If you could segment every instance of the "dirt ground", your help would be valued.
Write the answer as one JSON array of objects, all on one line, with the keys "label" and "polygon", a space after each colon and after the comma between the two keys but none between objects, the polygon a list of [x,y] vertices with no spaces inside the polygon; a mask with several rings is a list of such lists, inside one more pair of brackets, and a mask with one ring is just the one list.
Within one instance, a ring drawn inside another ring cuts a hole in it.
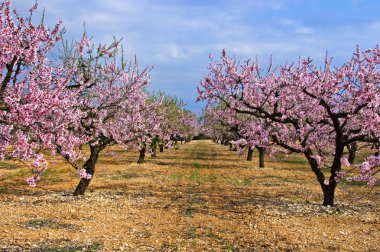
[{"label": "dirt ground", "polygon": [[147,158],[146,163],[141,165],[135,164],[137,153],[124,151],[116,147],[106,149],[98,162],[96,173],[85,196],[76,197],[70,196],[80,178],[59,157],[48,160],[50,167],[35,189],[30,189],[24,181],[31,173],[19,163],[0,162],[0,251],[288,251],[380,251],[380,191],[378,187],[369,193],[366,187],[357,183],[340,183],[336,197],[336,207],[321,207],[321,190],[305,160],[301,156],[292,155],[286,160],[280,156],[277,160],[267,160],[265,169],[257,168],[257,151],[252,162],[246,161],[244,156],[240,157],[226,147],[207,141],[194,141],[180,146],[179,150],[167,149],[156,158]]}]

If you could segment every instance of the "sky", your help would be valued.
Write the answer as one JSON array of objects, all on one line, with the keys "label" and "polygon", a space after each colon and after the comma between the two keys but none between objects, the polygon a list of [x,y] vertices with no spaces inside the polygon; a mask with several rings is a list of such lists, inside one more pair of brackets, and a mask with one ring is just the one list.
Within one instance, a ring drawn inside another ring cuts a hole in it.
[{"label": "sky", "polygon": [[[262,65],[268,64],[271,55],[275,65],[296,61],[300,57],[310,57],[321,66],[327,52],[337,66],[350,59],[357,45],[363,50],[380,44],[380,1],[372,0],[219,0],[39,0],[39,13],[45,8],[45,25],[52,27],[61,18],[66,31],[65,38],[69,40],[80,40],[85,22],[87,34],[93,38],[92,43],[110,43],[114,37],[121,38],[126,54],[126,58],[132,59],[137,56],[140,67],[156,66],[152,72],[151,90],[160,90],[180,98],[187,104],[187,108],[197,113],[204,107],[204,103],[195,103],[199,81],[208,74],[209,53],[213,54],[214,59],[218,59],[223,49],[231,56],[242,62],[257,56]],[[25,13],[34,4],[34,0],[13,0],[12,5],[21,13]]]}]

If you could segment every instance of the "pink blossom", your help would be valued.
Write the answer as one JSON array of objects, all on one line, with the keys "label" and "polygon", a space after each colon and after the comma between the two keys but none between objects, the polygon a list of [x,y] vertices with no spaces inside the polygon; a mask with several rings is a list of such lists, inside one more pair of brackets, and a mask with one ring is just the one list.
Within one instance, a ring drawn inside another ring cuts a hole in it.
[{"label": "pink blossom", "polygon": [[36,180],[34,176],[31,177],[26,180],[26,181],[30,187],[35,188],[36,186]]},{"label": "pink blossom", "polygon": [[85,169],[81,168],[83,169],[77,169],[76,173],[77,172],[78,175],[79,173],[80,177],[88,180],[92,178],[92,175],[87,173]]},{"label": "pink blossom", "polygon": [[348,167],[349,166],[351,165],[346,157],[342,157],[344,158],[341,158],[341,163]]},{"label": "pink blossom", "polygon": [[312,155],[311,157],[315,159],[319,167],[320,166],[324,163],[323,162],[322,157],[319,155]]},{"label": "pink blossom", "polygon": [[[378,106],[380,95],[375,81],[379,79],[380,73],[379,47],[375,47],[363,52],[358,48],[350,60],[340,66],[334,66],[327,56],[323,67],[316,66],[310,58],[304,59],[300,58],[298,62],[279,66],[270,67],[264,71],[260,66],[258,60],[238,62],[231,57],[223,50],[219,61],[210,60],[208,75],[203,78],[198,88],[198,100],[203,100],[207,102],[207,107],[224,112],[225,116],[218,115],[211,117],[210,131],[217,137],[230,137],[234,140],[242,138],[246,139],[249,144],[268,146],[280,146],[292,152],[303,153],[309,161],[315,160],[319,167],[323,164],[330,168],[329,174],[324,175],[322,170],[317,171],[314,162],[309,162],[312,169],[317,177],[320,184],[324,185],[323,178],[337,172],[342,164],[346,166],[350,165],[347,159],[343,157],[345,148],[355,142],[361,143],[372,143],[378,141],[380,136]],[[374,184],[372,178],[377,176],[379,164],[375,165],[369,159],[357,166],[361,173],[358,179]],[[223,127],[213,127],[217,121],[223,122]],[[229,130],[234,129],[237,135],[230,134]],[[339,173],[336,178],[338,182],[343,174]],[[237,118],[238,123],[233,122]]]}]

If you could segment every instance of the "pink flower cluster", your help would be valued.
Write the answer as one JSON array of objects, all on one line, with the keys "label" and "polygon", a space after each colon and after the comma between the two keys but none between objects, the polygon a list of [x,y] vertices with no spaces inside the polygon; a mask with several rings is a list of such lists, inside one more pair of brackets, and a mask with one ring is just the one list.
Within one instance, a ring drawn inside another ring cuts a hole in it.
[{"label": "pink flower cluster", "polygon": [[360,172],[360,175],[358,176],[349,177],[348,179],[352,180],[363,181],[367,182],[368,186],[372,187],[379,183],[380,175],[380,156],[370,156],[366,158],[366,159],[363,163],[356,165]]},{"label": "pink flower cluster", "polygon": [[80,177],[88,180],[92,178],[92,175],[87,173],[85,169],[81,168],[83,169],[77,169],[76,173],[77,171],[77,173]]},{"label": "pink flower cluster", "polygon": [[[273,67],[272,60],[269,67],[265,72],[260,66],[257,59],[240,65],[223,50],[220,62],[216,61],[210,56],[209,73],[200,83],[197,100],[204,100],[208,102],[207,119],[207,131],[216,136],[225,138],[233,131],[235,135],[229,137],[233,140],[243,139],[248,143],[244,146],[278,146],[295,153],[303,153],[307,159],[321,186],[326,191],[335,189],[336,184],[344,174],[342,170],[342,163],[347,165],[347,160],[343,158],[344,149],[354,142],[375,143],[380,137],[380,114],[378,110],[380,103],[380,90],[379,86],[380,72],[380,49],[376,47],[363,52],[357,47],[351,59],[341,66],[332,66],[332,60],[326,56],[324,67],[318,67],[313,64],[311,59],[301,59],[296,63]],[[370,186],[376,184],[379,169],[369,161],[358,166],[361,171],[361,176],[352,179],[367,181]],[[323,174],[322,166],[329,167],[330,171],[328,175]]]}]

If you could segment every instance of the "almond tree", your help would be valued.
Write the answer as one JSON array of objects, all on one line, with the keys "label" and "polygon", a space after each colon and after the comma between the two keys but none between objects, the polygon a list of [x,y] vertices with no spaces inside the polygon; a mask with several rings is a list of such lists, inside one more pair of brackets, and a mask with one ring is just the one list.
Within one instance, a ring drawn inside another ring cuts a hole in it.
[{"label": "almond tree", "polygon": [[229,126],[225,126],[221,121],[224,121],[220,115],[224,115],[227,113],[220,113],[220,109],[216,106],[209,106],[203,110],[202,115],[201,122],[202,120],[202,126],[201,130],[203,134],[211,138],[215,143],[219,143],[223,145],[228,145],[230,141],[237,138],[235,131],[231,131]]},{"label": "almond tree", "polygon": [[74,106],[76,91],[74,92],[68,88],[70,80],[76,68],[69,69],[65,68],[57,62],[52,62],[47,57],[61,37],[62,31],[60,21],[51,30],[42,23],[35,25],[32,21],[33,14],[37,9],[37,3],[30,9],[28,17],[23,17],[11,8],[11,0],[0,3],[0,82],[0,158],[18,159],[24,162],[30,159],[34,159],[31,166],[35,173],[27,182],[34,187],[41,174],[47,167],[47,163],[40,151],[44,148],[49,148],[54,152],[56,143],[64,147],[63,152],[72,159],[76,158],[73,149],[80,139],[68,133],[68,129],[79,127],[72,119],[81,115],[81,111],[74,109],[67,111],[67,108]]},{"label": "almond tree", "polygon": [[200,126],[198,122],[198,119],[196,114],[184,108],[181,112],[179,120],[179,124],[177,130],[177,134],[181,140],[185,140],[185,142],[190,142],[194,136],[198,135],[199,133]]},{"label": "almond tree", "polygon": [[222,134],[224,139],[228,139],[231,148],[238,151],[240,156],[247,149],[247,161],[252,161],[254,148],[257,148],[259,152],[259,167],[264,169],[264,157],[266,148],[272,149],[272,145],[270,145],[268,127],[264,126],[264,121],[246,114],[239,114],[235,111],[225,107],[223,108],[224,105],[220,104],[215,107],[211,107],[207,108],[208,116],[203,127],[209,128],[208,132],[214,132],[214,129]]},{"label": "almond tree", "polygon": [[[210,73],[201,83],[198,99],[207,100],[211,105],[221,101],[234,111],[243,114],[248,114],[266,121],[271,129],[270,139],[276,144],[292,152],[304,154],[321,187],[323,194],[323,205],[334,205],[335,190],[339,179],[338,175],[342,170],[342,162],[344,147],[356,142],[378,142],[380,134],[380,118],[378,110],[380,100],[379,83],[379,74],[380,52],[378,47],[361,52],[358,47],[351,60],[339,67],[335,68],[331,66],[331,61],[326,57],[324,68],[317,68],[310,59],[300,59],[298,64],[281,66],[277,68],[270,67],[265,74],[256,62],[239,65],[223,51],[221,62],[211,62],[209,67]],[[323,173],[322,166],[326,166],[330,169],[328,176]]]},{"label": "almond tree", "polygon": [[88,143],[90,147],[90,156],[80,168],[68,156],[64,156],[83,176],[73,195],[83,195],[89,184],[95,172],[95,165],[102,150],[108,146],[118,144],[126,148],[131,146],[136,148],[142,143],[147,143],[160,126],[160,118],[154,112],[157,105],[148,102],[148,97],[144,90],[150,82],[149,68],[140,71],[136,61],[127,66],[120,52],[120,41],[116,40],[110,45],[91,46],[90,42],[85,33],[80,42],[74,47],[65,47],[62,56],[67,68],[77,68],[75,75],[71,82],[74,87],[82,87],[83,91],[77,98],[78,106],[85,114],[74,123],[78,123],[82,126],[71,134],[77,134],[83,140],[82,144]]},{"label": "almond tree", "polygon": [[265,151],[268,150],[272,153],[274,150],[270,140],[270,133],[268,125],[266,125],[265,121],[258,118],[253,118],[250,116],[245,115],[245,119],[241,119],[241,123],[239,125],[238,130],[239,140],[231,142],[236,146],[236,148],[241,151],[246,150],[248,151],[247,157],[247,161],[252,161],[253,151],[256,147],[259,153],[259,167],[264,169],[264,163]]},{"label": "almond tree", "polygon": [[[159,146],[160,152],[163,152],[164,147],[168,147],[177,146],[177,142],[182,140],[189,141],[191,140],[193,136],[197,135],[199,131],[199,127],[198,120],[196,115],[185,108],[185,103],[180,99],[175,96],[171,96],[162,92],[160,92],[155,94],[151,94],[151,98],[160,104],[157,109],[156,113],[162,115],[162,122],[159,131],[157,135],[156,142]],[[154,153],[154,145],[152,148]]]}]

